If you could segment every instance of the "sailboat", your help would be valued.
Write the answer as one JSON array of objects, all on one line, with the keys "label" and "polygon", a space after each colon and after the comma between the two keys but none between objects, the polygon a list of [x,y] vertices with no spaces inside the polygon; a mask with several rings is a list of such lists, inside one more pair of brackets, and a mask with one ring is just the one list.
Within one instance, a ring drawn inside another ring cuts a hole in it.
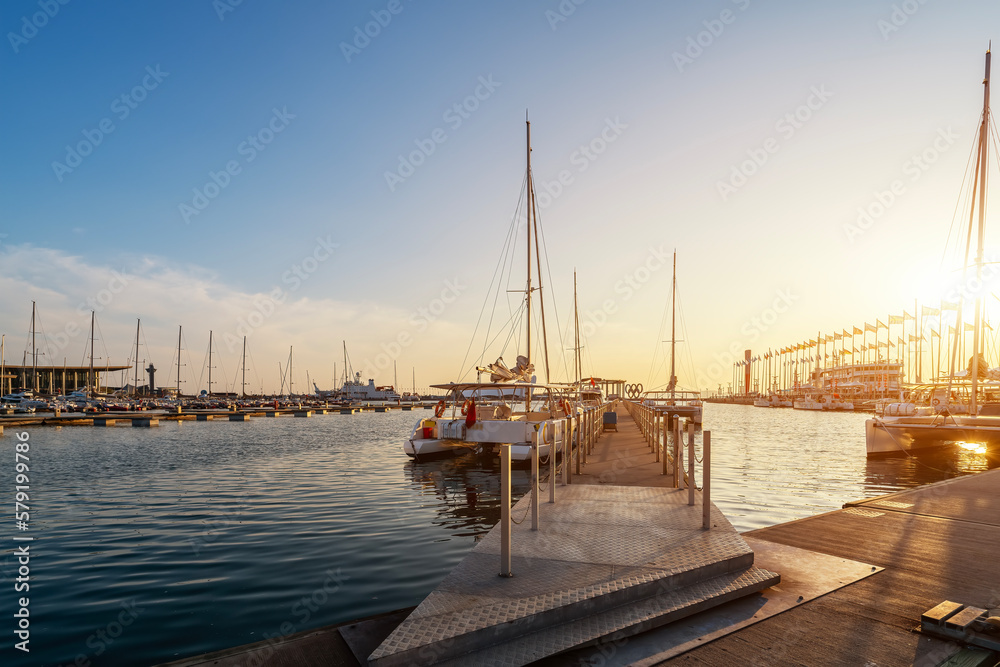
[{"label": "sailboat", "polygon": [[[502,444],[510,444],[511,460],[528,461],[537,442],[539,456],[547,456],[553,447],[559,448],[566,434],[567,415],[574,411],[566,385],[542,384],[535,381],[532,353],[532,293],[541,288],[532,286],[532,233],[534,237],[539,284],[541,279],[535,194],[531,169],[531,146],[530,121],[526,121],[527,151],[526,185],[527,191],[527,279],[525,291],[526,347],[524,355],[517,355],[514,365],[505,363],[502,357],[484,367],[476,367],[479,374],[488,373],[489,382],[465,382],[431,385],[447,393],[435,406],[434,417],[419,420],[402,447],[409,457],[420,458],[472,451],[488,454],[498,453]],[[539,291],[542,328],[544,333],[544,303]],[[548,373],[547,344],[543,333],[543,346]]]},{"label": "sailboat", "polygon": [[656,407],[666,412],[669,417],[674,415],[689,420],[695,424],[702,424],[703,405],[699,391],[678,389],[675,360],[676,348],[676,268],[676,250],[673,254],[673,271],[671,305],[672,305],[670,363],[670,377],[665,390],[653,390],[642,393],[642,400],[644,404]]},{"label": "sailboat", "polygon": [[[1000,444],[1000,403],[987,403],[979,407],[980,396],[985,394],[981,386],[981,376],[986,376],[985,359],[983,352],[983,306],[981,296],[977,295],[975,301],[972,356],[969,367],[969,384],[959,383],[954,367],[960,340],[956,335],[952,352],[952,367],[947,381],[925,393],[931,401],[926,405],[919,405],[915,402],[881,402],[877,404],[875,417],[865,421],[867,457],[905,453],[918,450],[960,445],[985,452],[988,447]],[[986,185],[988,169],[988,148],[991,132],[989,97],[991,55],[989,49],[985,55],[984,101],[978,137],[977,161],[969,217],[969,239],[976,230],[977,248],[974,263],[977,278],[981,284],[984,264],[984,235],[986,204]],[[968,387],[968,407],[962,406],[962,414],[957,414],[956,404],[961,403],[959,396]],[[957,327],[962,326],[961,304],[958,312]],[[978,213],[977,229],[973,228]],[[969,266],[967,256],[965,266]]]}]

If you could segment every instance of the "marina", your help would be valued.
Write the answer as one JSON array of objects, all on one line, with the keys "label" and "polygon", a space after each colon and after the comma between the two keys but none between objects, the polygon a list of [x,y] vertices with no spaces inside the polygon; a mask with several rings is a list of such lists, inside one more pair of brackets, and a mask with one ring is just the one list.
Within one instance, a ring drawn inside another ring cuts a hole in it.
[{"label": "marina", "polygon": [[7,519],[0,529],[0,667],[480,667],[661,666],[1000,667],[1000,418],[1000,247],[989,202],[1000,167],[1000,138],[991,109],[991,27],[1000,19],[1000,4],[986,2],[692,3],[406,3],[146,3],[13,0],[6,15],[3,220],[0,236],[0,455]]},{"label": "marina", "polygon": [[[156,429],[111,428],[106,430],[41,427],[27,429],[38,446],[39,484],[54,490],[39,499],[44,512],[46,558],[39,560],[39,614],[51,619],[43,628],[50,641],[27,664],[67,664],[78,654],[95,658],[87,638],[96,631],[95,619],[113,622],[123,603],[135,598],[145,611],[128,632],[106,647],[102,665],[156,664],[231,648],[284,635],[283,624],[295,634],[416,606],[500,519],[499,474],[492,460],[469,456],[413,463],[399,446],[412,421],[412,412],[394,411],[388,414],[360,413],[345,421],[336,413],[308,419],[253,419],[245,424],[164,422]],[[998,464],[989,456],[966,450],[872,461],[864,459],[863,415],[762,411],[749,406],[706,404],[705,417],[713,429],[712,500],[740,533],[840,509],[843,504],[993,468]],[[645,440],[631,429],[624,414],[618,430],[604,435],[579,480],[590,476],[599,484],[632,460],[647,463],[648,476],[633,480],[646,487],[663,474]],[[340,567],[339,589],[321,604],[300,605]],[[514,500],[528,492],[529,470],[512,469]],[[172,490],[178,464],[187,472],[190,489],[179,495]],[[775,467],[776,461],[792,461],[803,446],[811,450],[810,463]],[[617,452],[602,448],[619,434],[630,443]],[[103,461],[112,454],[118,473],[109,478]],[[92,599],[88,612],[75,609],[72,600]],[[13,448],[13,429],[7,429],[0,448]],[[104,582],[112,571],[119,582],[109,588]]]}]

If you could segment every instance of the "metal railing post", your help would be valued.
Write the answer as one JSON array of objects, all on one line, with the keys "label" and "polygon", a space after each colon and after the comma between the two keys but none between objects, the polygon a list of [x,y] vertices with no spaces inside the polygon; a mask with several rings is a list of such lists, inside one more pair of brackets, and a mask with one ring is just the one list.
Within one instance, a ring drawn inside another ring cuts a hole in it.
[{"label": "metal railing post", "polygon": [[531,530],[538,531],[538,510],[539,488],[539,433],[536,429],[532,435],[531,452],[531,507],[532,525]]},{"label": "metal railing post", "polygon": [[511,568],[511,459],[510,444],[501,444],[501,460],[500,464],[501,472],[501,524],[500,577],[513,577]]},{"label": "metal railing post", "polygon": [[563,468],[562,469],[563,485],[568,485],[571,481],[572,447],[571,435],[572,433],[572,424],[570,416],[568,414],[565,420],[562,447]]},{"label": "metal railing post", "polygon": [[692,507],[695,503],[695,459],[694,434],[694,424],[689,421],[688,426],[688,505]]},{"label": "metal railing post", "polygon": [[674,461],[673,465],[674,481],[674,488],[681,488],[683,473],[682,462],[682,452],[680,424],[678,415],[674,415],[674,430],[673,455]]},{"label": "metal railing post", "polygon": [[659,414],[657,411],[654,415],[654,454],[656,463],[660,460],[660,425]]},{"label": "metal railing post", "polygon": [[582,453],[582,448],[580,436],[581,431],[580,416],[579,412],[575,412],[573,419],[573,435],[575,447],[576,467],[576,474],[581,475]]},{"label": "metal railing post", "polygon": [[556,435],[558,422],[554,421],[550,422],[546,422],[546,428],[552,430],[551,441],[549,448],[549,503],[555,503],[556,458],[557,456]]},{"label": "metal railing post", "polygon": [[703,530],[710,530],[711,526],[710,476],[711,450],[711,438],[710,431],[703,431],[703,485],[702,489],[703,499]]},{"label": "metal railing post", "polygon": [[668,435],[667,416],[665,413],[660,415],[660,419],[663,423],[663,429],[662,456],[661,455],[662,463],[662,474],[666,475],[668,471],[667,467],[668,463],[668,458],[667,445],[669,436]]}]

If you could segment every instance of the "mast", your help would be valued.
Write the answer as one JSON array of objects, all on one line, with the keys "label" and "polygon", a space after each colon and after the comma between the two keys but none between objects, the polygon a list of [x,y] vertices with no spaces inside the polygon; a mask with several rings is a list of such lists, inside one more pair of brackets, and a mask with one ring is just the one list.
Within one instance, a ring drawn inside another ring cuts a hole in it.
[{"label": "mast", "polygon": [[671,340],[671,363],[669,387],[671,392],[671,398],[674,397],[676,385],[675,364],[675,351],[676,343],[675,330],[676,308],[676,249],[673,254],[673,264],[672,295],[671,299],[672,307]]},{"label": "mast", "polygon": [[178,341],[177,368],[177,397],[179,401],[181,395],[180,388],[181,379],[180,381],[181,356],[181,344],[182,326],[179,324]]},{"label": "mast", "polygon": [[4,347],[5,345],[5,335],[0,335],[0,395],[6,395],[7,392],[4,391],[5,361]]},{"label": "mast", "polygon": [[94,377],[94,367],[93,363],[94,359],[94,335],[95,315],[95,311],[92,310],[92,316],[90,344],[90,360],[88,380],[88,387],[91,392],[95,390]]},{"label": "mast", "polygon": [[[528,190],[527,217],[527,241],[526,245],[527,251],[527,262],[526,266],[527,272],[526,301],[526,357],[530,365],[531,361],[531,243],[532,221],[531,190],[531,159],[530,123],[526,115],[526,159],[527,165],[526,182]],[[525,394],[525,411],[530,412],[531,393],[529,389]]]},{"label": "mast", "polygon": [[246,382],[245,378],[246,362],[246,335],[243,338],[243,357],[242,380],[242,395],[245,399],[246,395]]},{"label": "mast", "polygon": [[36,302],[32,300],[32,315],[31,324],[32,346],[33,355],[32,372],[32,391],[37,393],[37,350],[35,340],[35,329],[36,307]]},{"label": "mast", "polygon": [[577,273],[574,269],[574,334],[575,338],[574,359],[577,390],[577,399],[578,405],[581,401],[582,367],[580,355],[579,324],[577,294]]},{"label": "mast", "polygon": [[208,356],[208,396],[211,397],[212,393],[212,345],[213,333],[210,329],[210,336]]},{"label": "mast", "polygon": [[134,375],[133,394],[138,396],[138,364],[140,325],[141,320],[137,318],[136,352],[135,350],[134,364],[135,370]]},{"label": "mast", "polygon": [[293,364],[292,366],[293,358],[292,356],[294,347],[290,346],[290,351],[288,363],[289,387],[289,397],[293,396]]},{"label": "mast", "polygon": [[[986,54],[985,64],[984,91],[984,105],[980,130],[979,183],[979,209],[977,243],[976,268],[977,279],[981,282],[982,278],[984,234],[984,227],[987,167],[987,152],[989,125],[989,87],[991,56],[990,49]],[[981,296],[977,295],[975,302],[974,325],[973,355],[971,371],[972,377],[972,383],[970,405],[970,414],[975,416],[978,412],[977,407],[977,396],[979,361],[981,338]]]}]

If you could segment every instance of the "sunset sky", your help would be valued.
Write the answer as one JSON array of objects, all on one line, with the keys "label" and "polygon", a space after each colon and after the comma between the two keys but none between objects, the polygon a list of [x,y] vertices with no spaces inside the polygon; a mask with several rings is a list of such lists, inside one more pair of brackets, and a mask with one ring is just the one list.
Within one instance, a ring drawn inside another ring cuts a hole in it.
[{"label": "sunset sky", "polygon": [[[184,330],[183,391],[197,391],[211,329],[231,386],[245,332],[253,361],[251,390],[274,391],[293,345],[296,388],[305,388],[306,372],[323,388],[332,387],[345,339],[354,369],[391,384],[395,359],[401,385],[466,380],[474,358],[462,367],[518,202],[525,168],[524,117],[532,121],[533,167],[549,264],[543,277],[555,380],[567,379],[574,268],[578,271],[585,374],[664,385],[664,340],[669,338],[670,252],[677,249],[683,347],[680,383],[710,389],[730,380],[729,350],[776,348],[939,301],[958,281],[964,219],[952,224],[981,114],[984,54],[1000,20],[997,2],[802,2],[753,0],[698,2],[424,2],[381,0],[359,3],[250,1],[66,3],[12,0],[3,4],[0,68],[3,128],[0,148],[0,324],[7,362],[21,363],[35,299],[49,349],[39,363],[86,363],[91,308],[100,326],[98,365],[126,363],[140,317],[145,338],[139,360],[158,366],[157,384],[173,384],[178,325]],[[1000,262],[995,235],[987,225],[987,260]],[[519,281],[524,272],[523,239],[511,268]],[[473,349],[480,351],[489,303]],[[492,324],[508,321],[506,303]]]}]

